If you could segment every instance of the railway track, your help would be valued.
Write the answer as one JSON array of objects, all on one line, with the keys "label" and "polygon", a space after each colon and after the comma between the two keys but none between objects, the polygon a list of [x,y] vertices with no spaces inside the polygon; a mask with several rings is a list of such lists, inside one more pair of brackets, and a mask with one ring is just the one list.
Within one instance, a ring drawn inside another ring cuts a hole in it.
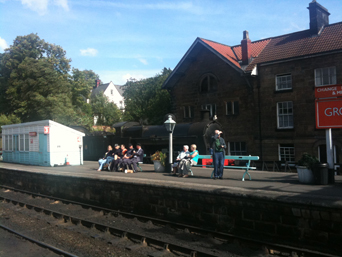
[{"label": "railway track", "polygon": [[9,232],[36,245],[40,247],[48,250],[54,253],[59,256],[70,257],[77,257],[77,256],[73,254],[60,249],[35,239],[13,230],[5,226],[1,225],[0,224],[0,228]]},{"label": "railway track", "polygon": [[[125,238],[130,240],[135,243],[125,248],[133,251],[146,246],[154,247],[157,251],[147,254],[153,257],[161,256],[173,253],[177,255],[198,257],[203,256],[225,256],[227,252],[211,249],[200,249],[192,244],[180,243],[171,240],[161,239],[145,233],[131,231],[115,226],[106,224],[82,217],[50,209],[15,199],[9,198],[4,196],[0,196],[1,201],[32,210],[38,213],[47,215],[56,219],[56,221],[51,223],[53,225],[59,225],[79,227],[81,225],[87,228],[100,232],[93,237],[100,238],[107,234],[116,237],[108,242],[114,244]],[[94,211],[104,216],[122,217],[127,219],[136,220],[143,223],[149,223],[159,227],[165,227],[188,234],[192,234],[204,237],[209,237],[214,239],[222,244],[240,241],[243,245],[256,246],[267,251],[266,255],[311,256],[325,256],[334,257],[332,255],[307,249],[301,249],[290,246],[277,244],[272,244],[257,240],[253,240],[224,233],[204,229],[184,224],[171,222],[163,220],[130,213],[113,210],[96,206],[39,194],[4,186],[0,186],[1,188],[28,195],[34,198],[42,198],[67,205],[80,206],[85,209]]]}]

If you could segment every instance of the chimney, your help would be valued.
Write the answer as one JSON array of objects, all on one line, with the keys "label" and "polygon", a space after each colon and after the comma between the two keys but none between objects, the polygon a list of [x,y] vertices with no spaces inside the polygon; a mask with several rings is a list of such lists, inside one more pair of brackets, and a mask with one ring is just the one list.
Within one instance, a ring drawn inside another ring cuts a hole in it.
[{"label": "chimney", "polygon": [[249,35],[248,31],[244,31],[243,34],[243,40],[241,42],[242,59],[242,63],[243,65],[247,65],[250,61],[252,57],[251,48],[251,43],[252,45],[250,38],[249,40]]},{"label": "chimney", "polygon": [[312,35],[319,35],[322,30],[324,26],[329,25],[329,16],[330,14],[326,8],[322,6],[314,0],[309,4],[308,10],[309,8],[310,22],[310,31]]},{"label": "chimney", "polygon": [[100,79],[96,79],[95,82],[95,84],[94,89],[99,87],[101,83],[101,80]]}]

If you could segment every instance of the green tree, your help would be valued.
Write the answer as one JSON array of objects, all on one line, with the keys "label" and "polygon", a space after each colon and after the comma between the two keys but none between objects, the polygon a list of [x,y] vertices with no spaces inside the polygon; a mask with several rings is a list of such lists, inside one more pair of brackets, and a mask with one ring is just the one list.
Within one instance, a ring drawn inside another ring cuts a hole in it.
[{"label": "green tree", "polygon": [[108,98],[102,93],[100,93],[93,96],[92,96],[90,101],[93,113],[93,115],[97,117],[97,120],[96,125],[102,125],[111,126],[115,123],[120,121],[122,117],[122,113],[114,102],[109,102]]},{"label": "green tree", "polygon": [[164,68],[160,73],[153,77],[137,81],[133,79],[127,82],[124,86],[125,109],[124,116],[124,120],[136,121],[142,124],[158,124],[162,123],[164,118],[165,114],[171,112],[171,102],[169,93],[165,90],[161,88],[163,83],[170,74],[171,73],[171,69]]},{"label": "green tree", "polygon": [[7,116],[3,114],[1,115],[0,116],[0,132],[1,134],[2,130],[1,126],[6,125],[21,123],[21,120],[17,117],[15,115],[11,114]]},{"label": "green tree", "polygon": [[35,34],[30,34],[26,36],[18,36],[13,43],[0,57],[0,88],[1,112],[7,114],[14,114],[20,118],[23,122],[45,119],[49,119],[61,122],[67,125],[74,122],[76,114],[73,108],[70,95],[71,95],[69,75],[70,65],[70,60],[66,58],[66,53],[61,47],[48,43],[41,39]]}]

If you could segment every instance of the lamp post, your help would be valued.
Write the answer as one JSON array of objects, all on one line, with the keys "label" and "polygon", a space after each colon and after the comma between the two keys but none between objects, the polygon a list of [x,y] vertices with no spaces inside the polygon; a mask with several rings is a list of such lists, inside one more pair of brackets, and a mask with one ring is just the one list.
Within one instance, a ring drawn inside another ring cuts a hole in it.
[{"label": "lamp post", "polygon": [[172,171],[173,155],[172,145],[173,145],[172,141],[173,137],[173,131],[175,127],[176,123],[172,118],[170,114],[168,117],[168,118],[169,119],[164,122],[164,125],[166,129],[169,133],[169,160],[170,172]]}]

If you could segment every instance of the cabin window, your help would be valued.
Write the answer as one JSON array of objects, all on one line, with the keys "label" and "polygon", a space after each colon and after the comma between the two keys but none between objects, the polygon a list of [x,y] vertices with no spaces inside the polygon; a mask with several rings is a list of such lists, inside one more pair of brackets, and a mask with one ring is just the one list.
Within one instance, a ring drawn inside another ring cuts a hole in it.
[{"label": "cabin window", "polygon": [[323,68],[315,69],[315,85],[316,87],[328,85],[335,85],[336,83],[336,67],[326,67],[328,68]]},{"label": "cabin window", "polygon": [[276,78],[276,91],[278,91],[292,89],[292,78],[291,74],[286,74],[282,75],[277,75]]},{"label": "cabin window", "polygon": [[277,103],[277,116],[278,122],[277,127],[280,129],[284,129],[293,128],[293,105],[292,101],[287,101],[289,102],[281,102]]},{"label": "cabin window", "polygon": [[239,102],[237,101],[231,101],[226,103],[226,115],[238,115],[239,113]]},{"label": "cabin window", "polygon": [[295,160],[295,149],[293,144],[280,144],[278,145],[279,161],[287,162],[286,161],[290,162],[294,162]]},{"label": "cabin window", "polygon": [[206,92],[213,91],[217,90],[217,80],[213,75],[209,74],[206,74],[202,79],[200,85],[200,92]]}]

